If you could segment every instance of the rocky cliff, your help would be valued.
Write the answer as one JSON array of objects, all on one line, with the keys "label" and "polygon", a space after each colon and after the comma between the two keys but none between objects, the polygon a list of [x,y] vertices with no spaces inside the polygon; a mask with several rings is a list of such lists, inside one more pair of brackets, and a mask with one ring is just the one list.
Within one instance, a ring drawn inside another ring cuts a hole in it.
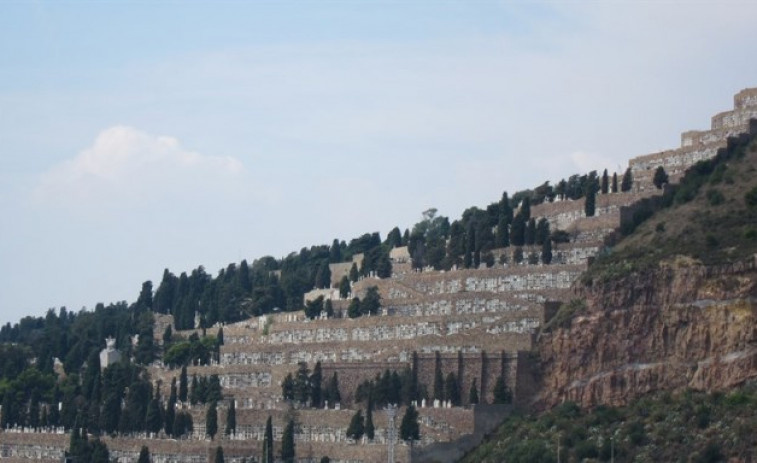
[{"label": "rocky cliff", "polygon": [[721,266],[706,266],[679,262],[662,264],[654,271],[629,275],[612,281],[577,287],[571,315],[539,336],[538,349],[543,362],[543,389],[538,403],[543,407],[549,407],[567,400],[589,407],[599,404],[623,405],[646,393],[658,390],[680,390],[688,388],[710,391],[726,389],[757,376],[757,256],[745,262]]}]

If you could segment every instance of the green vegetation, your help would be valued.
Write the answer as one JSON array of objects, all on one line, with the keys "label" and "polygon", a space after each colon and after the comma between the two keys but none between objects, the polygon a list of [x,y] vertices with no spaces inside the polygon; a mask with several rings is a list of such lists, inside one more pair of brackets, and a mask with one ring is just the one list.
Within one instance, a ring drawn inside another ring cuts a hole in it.
[{"label": "green vegetation", "polygon": [[662,197],[648,199],[637,204],[631,218],[621,223],[621,235],[625,236],[611,249],[600,255],[581,279],[587,284],[612,280],[665,265],[711,265],[731,263],[750,258],[757,252],[755,233],[757,222],[757,177],[753,174],[757,166],[757,141],[746,137],[733,141],[714,158],[700,162],[688,169],[678,185],[668,185]]},{"label": "green vegetation", "polygon": [[748,461],[753,455],[757,437],[753,431],[757,428],[757,385],[752,383],[727,393],[708,394],[690,391],[678,394],[660,393],[643,398],[626,407],[599,406],[589,411],[583,411],[575,403],[567,402],[542,415],[518,415],[508,418],[488,440],[464,458],[462,462],[556,462],[558,441],[562,461],[611,461],[612,456],[617,463],[645,461],[718,462],[734,458],[740,461]]},{"label": "green vegetation", "polygon": [[545,323],[541,330],[544,332],[549,332],[557,328],[570,328],[572,320],[574,316],[583,312],[586,310],[586,302],[581,299],[574,299],[567,303],[563,303],[553,317]]}]

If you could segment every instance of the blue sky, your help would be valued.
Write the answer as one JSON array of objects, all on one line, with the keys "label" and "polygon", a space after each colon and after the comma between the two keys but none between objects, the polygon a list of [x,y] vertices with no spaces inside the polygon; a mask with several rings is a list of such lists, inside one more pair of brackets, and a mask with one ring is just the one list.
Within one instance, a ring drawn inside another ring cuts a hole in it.
[{"label": "blue sky", "polygon": [[63,306],[76,310],[103,302],[135,299],[143,280],[157,281],[166,267],[177,273],[203,265],[212,273],[230,262],[270,255],[281,257],[302,247],[355,237],[365,232],[411,227],[430,206],[455,219],[467,206],[485,206],[501,195],[592,169],[624,170],[629,157],[678,146],[681,131],[708,127],[711,115],[731,107],[734,92],[757,85],[757,62],[748,58],[751,44],[757,43],[755,2],[504,2],[490,1],[316,2],[204,2],[55,2],[0,2],[0,261],[0,323]]}]

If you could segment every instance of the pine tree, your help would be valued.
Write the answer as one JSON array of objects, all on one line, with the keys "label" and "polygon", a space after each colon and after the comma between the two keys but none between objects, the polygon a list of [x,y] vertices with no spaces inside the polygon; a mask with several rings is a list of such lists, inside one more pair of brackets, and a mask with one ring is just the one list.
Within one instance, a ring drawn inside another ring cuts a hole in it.
[{"label": "pine tree", "polygon": [[213,439],[216,434],[218,430],[218,424],[217,405],[214,400],[209,406],[206,415],[206,435]]},{"label": "pine tree", "polygon": [[138,463],[150,463],[150,455],[148,447],[143,445],[141,448],[138,459]]},{"label": "pine tree", "polygon": [[264,438],[263,447],[263,456],[262,463],[274,463],[274,457],[273,436],[272,419],[270,415],[269,415],[266,422],[265,434]]},{"label": "pine tree", "polygon": [[409,405],[406,410],[401,422],[400,429],[400,437],[402,440],[409,441],[419,440],[420,437],[418,419],[418,411],[411,405]]},{"label": "pine tree", "polygon": [[282,439],[282,448],[281,457],[284,463],[294,463],[296,453],[294,437],[294,424],[293,420],[290,420],[284,429]]},{"label": "pine tree", "polygon": [[229,405],[227,413],[226,420],[225,435],[232,435],[236,433],[236,419],[235,400],[231,398]]}]

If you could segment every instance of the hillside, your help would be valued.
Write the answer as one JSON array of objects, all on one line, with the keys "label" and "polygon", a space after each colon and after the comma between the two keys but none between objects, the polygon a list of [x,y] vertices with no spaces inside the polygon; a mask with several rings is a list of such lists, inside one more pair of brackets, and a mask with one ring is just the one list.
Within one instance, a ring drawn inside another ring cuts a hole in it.
[{"label": "hillside", "polygon": [[[529,427],[518,414],[571,402],[553,413],[578,419],[594,406],[632,407],[612,413],[632,419],[635,399],[657,391],[728,390],[757,377],[757,352],[754,327],[757,262],[753,258],[754,146],[757,88],[737,93],[733,110],[714,117],[712,130],[684,133],[679,149],[632,158],[624,174],[591,172],[503,197],[483,208],[472,207],[455,221],[425,210],[422,221],[402,233],[397,226],[382,240],[378,232],[299,250],[281,259],[266,257],[230,265],[213,278],[202,267],[176,276],[167,269],[157,288],[145,281],[135,303],[100,304],[92,311],[50,310],[44,318],[29,317],[1,329],[2,456],[17,460],[58,460],[68,452],[83,461],[135,461],[147,444],[154,461],[215,462],[220,451],[233,463],[264,459],[349,462],[398,461],[456,461],[512,414],[505,426]],[[588,452],[600,442],[580,434],[566,447],[581,446]],[[670,184],[661,191],[653,182],[658,170],[670,171]],[[533,449],[549,459],[549,446],[538,444]]]},{"label": "hillside", "polygon": [[757,221],[757,136],[735,138],[715,157],[690,167],[677,184],[667,186],[664,196],[636,204],[626,215],[626,236],[608,238],[616,243],[593,263],[574,288],[574,299],[561,307],[554,318],[543,327],[537,342],[543,369],[542,390],[538,407],[546,412],[509,418],[487,442],[471,453],[462,461],[556,461],[558,440],[564,461],[610,461],[612,444],[615,461],[676,461],[715,462],[735,458],[739,461],[752,461],[756,444],[751,432],[757,405],[754,394],[757,375]]}]

